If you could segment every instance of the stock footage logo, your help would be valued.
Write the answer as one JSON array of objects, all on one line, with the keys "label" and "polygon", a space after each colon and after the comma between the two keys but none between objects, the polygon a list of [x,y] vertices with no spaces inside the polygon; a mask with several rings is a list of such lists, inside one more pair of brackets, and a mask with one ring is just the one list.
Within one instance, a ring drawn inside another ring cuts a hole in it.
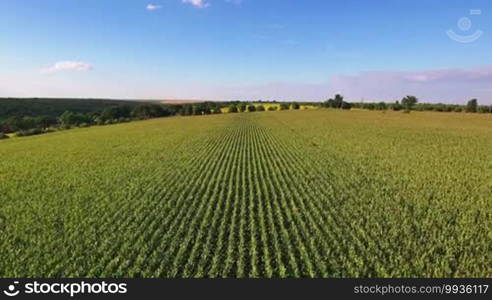
[{"label": "stock footage logo", "polygon": [[14,281],[14,284],[10,284],[7,288],[7,289],[2,292],[7,296],[12,297],[17,296],[20,292],[21,291],[17,290],[17,286],[19,283],[18,281]]},{"label": "stock footage logo", "polygon": [[[473,33],[469,32],[472,27],[472,20],[468,17],[463,17],[458,20],[457,25],[462,33],[460,34],[451,29],[447,30],[446,32],[449,38],[455,41],[462,43],[471,43],[479,39],[483,35],[483,31],[479,30],[475,30]],[[478,9],[470,10],[470,16],[478,16],[482,14],[482,11]]]},{"label": "stock footage logo", "polygon": [[20,294],[24,297],[32,295],[46,295],[51,296],[58,295],[72,298],[76,296],[93,295],[119,295],[127,293],[127,283],[118,282],[94,281],[65,280],[55,281],[51,280],[45,281],[31,280],[33,281],[26,280],[22,284],[18,281],[9,284],[6,289],[3,289],[3,295],[10,297],[14,297]]}]

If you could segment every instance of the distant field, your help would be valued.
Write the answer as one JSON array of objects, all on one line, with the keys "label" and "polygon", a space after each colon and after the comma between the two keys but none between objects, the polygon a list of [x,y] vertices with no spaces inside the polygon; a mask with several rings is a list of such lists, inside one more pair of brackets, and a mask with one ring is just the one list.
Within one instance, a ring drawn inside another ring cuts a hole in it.
[{"label": "distant field", "polygon": [[0,140],[0,277],[369,277],[491,277],[492,272],[492,119],[489,115],[352,111],[339,111],[321,109],[170,118],[58,132],[42,136]]}]

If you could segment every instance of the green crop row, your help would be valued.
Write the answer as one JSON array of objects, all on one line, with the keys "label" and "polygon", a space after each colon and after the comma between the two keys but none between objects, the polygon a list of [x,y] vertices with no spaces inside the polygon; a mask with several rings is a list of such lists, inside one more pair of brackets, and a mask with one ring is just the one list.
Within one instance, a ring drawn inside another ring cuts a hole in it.
[{"label": "green crop row", "polygon": [[421,113],[404,114],[361,111],[320,110],[284,111],[273,114],[236,114],[160,119],[96,128],[84,128],[47,135],[0,141],[0,277],[348,277],[492,277],[492,120],[486,116]]}]

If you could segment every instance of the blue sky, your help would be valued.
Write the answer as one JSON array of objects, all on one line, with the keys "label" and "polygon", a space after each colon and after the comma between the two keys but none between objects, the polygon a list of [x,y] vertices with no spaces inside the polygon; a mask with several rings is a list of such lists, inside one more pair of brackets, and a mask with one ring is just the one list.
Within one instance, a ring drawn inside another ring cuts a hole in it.
[{"label": "blue sky", "polygon": [[[492,17],[492,2],[488,0],[449,1],[383,1],[352,0],[340,1],[310,0],[8,0],[0,0],[0,65],[0,96],[147,98],[164,99],[233,99],[322,100],[339,91],[352,100],[395,100],[407,94],[415,94],[424,101],[463,102],[475,96],[483,103],[492,103]],[[465,42],[448,36],[447,30],[453,30],[459,39],[469,37],[477,39]]]}]

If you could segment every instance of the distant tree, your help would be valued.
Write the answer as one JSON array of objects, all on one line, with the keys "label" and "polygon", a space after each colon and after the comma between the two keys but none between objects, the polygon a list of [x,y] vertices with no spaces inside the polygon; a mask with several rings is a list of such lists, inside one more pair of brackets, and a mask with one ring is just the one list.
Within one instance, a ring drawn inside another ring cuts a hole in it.
[{"label": "distant tree", "polygon": [[223,104],[216,102],[208,101],[202,104],[204,114],[220,114],[221,112],[221,107],[223,107]]},{"label": "distant tree", "polygon": [[12,116],[3,121],[2,124],[2,131],[7,132],[13,132],[21,130],[26,130],[33,127],[35,123],[33,119],[29,117]]},{"label": "distant tree", "polygon": [[193,114],[193,109],[192,105],[186,104],[184,105],[183,105],[180,111],[180,114],[183,116],[189,116]]},{"label": "distant tree", "polygon": [[6,139],[10,137],[3,132],[0,132],[0,141],[2,139]]},{"label": "distant tree", "polygon": [[237,113],[238,111],[238,109],[236,105],[230,105],[229,108],[229,113]]},{"label": "distant tree", "polygon": [[343,105],[344,99],[344,97],[339,94],[336,94],[333,102],[334,108],[339,108],[341,109]]},{"label": "distant tree", "polygon": [[353,107],[352,106],[350,103],[343,101],[341,107],[341,109],[348,110],[349,110]]},{"label": "distant tree", "polygon": [[336,108],[341,109],[343,105],[344,99],[340,94],[336,94],[334,98],[331,98],[326,101],[325,102],[322,106],[330,108]]},{"label": "distant tree", "polygon": [[327,100],[323,103],[323,105],[321,106],[329,108],[333,108],[335,107],[334,103],[334,99],[331,99],[331,98]]},{"label": "distant tree", "polygon": [[242,112],[246,112],[247,108],[246,104],[242,103],[241,103],[238,108],[239,111]]},{"label": "distant tree", "polygon": [[91,121],[89,115],[86,115],[78,113],[74,113],[70,111],[65,111],[58,119],[60,124],[65,127],[76,126],[77,126],[83,123],[88,123]]},{"label": "distant tree", "polygon": [[274,106],[269,106],[267,110],[270,111],[275,111],[278,109]]},{"label": "distant tree", "polygon": [[122,118],[127,118],[131,116],[132,109],[128,106],[117,106],[113,107],[108,107],[103,110],[100,115],[100,118],[104,120],[110,120]]},{"label": "distant tree", "polygon": [[163,106],[156,104],[140,104],[142,105],[137,105],[131,112],[131,116],[140,119],[145,119],[159,117],[169,116],[171,113],[167,108],[166,110]]},{"label": "distant tree", "polygon": [[488,106],[478,106],[477,111],[477,112],[482,113],[490,113],[491,111],[491,109],[492,107]]},{"label": "distant tree", "polygon": [[255,112],[256,111],[256,107],[253,105],[248,105],[247,107],[247,111],[250,112]]},{"label": "distant tree", "polygon": [[62,126],[69,126],[75,123],[76,118],[74,113],[69,111],[65,111],[59,118],[59,121]]},{"label": "distant tree", "polygon": [[192,115],[200,115],[204,114],[202,107],[199,105],[193,105],[192,108]]},{"label": "distant tree", "polygon": [[285,110],[289,109],[289,106],[285,103],[281,103],[279,106],[279,110]]},{"label": "distant tree", "polygon": [[417,97],[409,95],[402,99],[401,103],[406,110],[411,110],[418,102],[418,101]]},{"label": "distant tree", "polygon": [[262,105],[258,105],[256,108],[257,111],[265,111],[265,107]]},{"label": "distant tree", "polygon": [[478,108],[478,100],[476,99],[473,99],[469,100],[466,106],[466,112],[470,112],[474,113],[477,112]]},{"label": "distant tree", "polygon": [[300,105],[296,102],[293,102],[292,104],[291,102],[290,109],[296,110],[300,109]]},{"label": "distant tree", "polygon": [[387,108],[387,104],[384,102],[380,102],[376,104],[376,109],[379,110],[386,110]]},{"label": "distant tree", "polygon": [[48,128],[48,127],[56,125],[58,122],[56,118],[55,117],[47,116],[39,116],[35,118],[36,127],[41,128]]},{"label": "distant tree", "polygon": [[392,108],[391,106],[392,110],[396,111],[400,111],[403,107],[402,106],[399,102],[400,101],[396,101],[392,106]]}]

